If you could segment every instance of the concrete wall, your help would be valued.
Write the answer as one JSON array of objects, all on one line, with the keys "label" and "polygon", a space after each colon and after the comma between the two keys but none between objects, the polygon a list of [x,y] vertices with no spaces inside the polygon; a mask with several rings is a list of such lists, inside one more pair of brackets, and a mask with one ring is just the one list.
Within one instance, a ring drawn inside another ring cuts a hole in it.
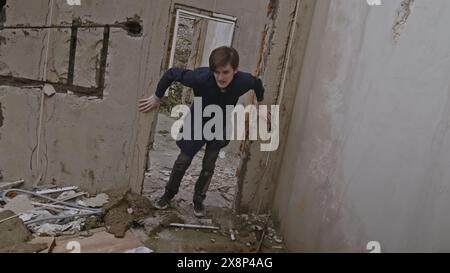
[{"label": "concrete wall", "polygon": [[273,201],[284,150],[287,149],[285,140],[287,137],[291,118],[297,118],[292,115],[299,78],[298,76],[303,68],[303,60],[309,35],[316,0],[286,0],[284,1],[271,1],[271,5],[268,10],[268,25],[263,45],[259,67],[260,75],[263,79],[266,88],[265,103],[270,105],[275,104],[280,106],[278,129],[274,126],[274,130],[278,130],[280,142],[277,150],[270,152],[261,152],[261,141],[252,141],[245,143],[243,162],[241,166],[239,184],[241,197],[236,200],[236,207],[239,211],[260,213],[269,211],[273,205]]},{"label": "concrete wall", "polygon": [[[81,0],[81,6],[69,6],[64,0],[15,0],[7,2],[5,27],[26,27],[22,29],[7,28],[0,31],[0,169],[6,181],[25,179],[27,188],[40,179],[40,184],[77,185],[91,192],[126,186],[137,192],[141,190],[151,132],[155,122],[155,113],[142,115],[137,112],[137,100],[153,93],[166,62],[172,9],[175,4],[182,4],[203,10],[236,16],[238,20],[233,45],[242,53],[242,70],[254,71],[260,34],[265,25],[267,0],[227,1],[198,0],[194,1],[138,0],[125,1],[117,0]],[[105,71],[103,92],[86,94],[97,88],[101,70],[104,29],[101,25],[111,25]],[[76,19],[92,28],[78,28],[72,81],[68,79],[71,56],[71,24]],[[126,22],[132,17],[144,27],[141,35],[133,36],[116,24]],[[44,82],[53,83],[57,93],[53,97],[41,96]],[[49,31],[43,26],[52,26]]]},{"label": "concrete wall", "polygon": [[[49,32],[39,26],[70,26],[73,19],[80,18],[83,24],[112,24],[125,21],[132,17],[140,18],[144,30],[140,37],[132,37],[122,28],[111,28],[106,66],[105,85],[102,96],[82,94],[64,87],[58,88],[58,93],[51,97],[45,97],[41,108],[41,85],[37,81],[26,84],[6,83],[4,78],[0,88],[3,122],[0,131],[0,166],[5,180],[25,179],[28,187],[41,177],[41,184],[76,185],[93,192],[125,186],[131,187],[139,192],[146,158],[145,152],[150,128],[150,117],[138,114],[136,107],[138,99],[145,96],[156,86],[166,49],[165,44],[170,6],[166,1],[146,1],[142,0],[122,1],[82,1],[82,6],[70,6],[64,1],[33,1],[19,0],[7,2],[5,26],[38,26],[34,29],[5,29],[0,32],[3,40],[0,50],[1,75],[12,76],[40,81],[67,83],[70,49],[70,29],[52,28]],[[95,85],[99,68],[104,28],[79,29],[73,79],[74,85],[88,87]]]},{"label": "concrete wall", "polygon": [[364,0],[317,0],[316,8],[304,66],[300,77],[293,115],[278,183],[275,206],[288,247],[293,251],[366,251],[368,241],[378,241],[385,252],[450,251],[450,219],[447,212],[450,208],[450,139],[448,133],[450,121],[450,85],[448,78],[450,71],[450,37],[446,35],[450,21],[450,3],[445,0],[423,1],[382,0],[382,6],[368,6]]}]

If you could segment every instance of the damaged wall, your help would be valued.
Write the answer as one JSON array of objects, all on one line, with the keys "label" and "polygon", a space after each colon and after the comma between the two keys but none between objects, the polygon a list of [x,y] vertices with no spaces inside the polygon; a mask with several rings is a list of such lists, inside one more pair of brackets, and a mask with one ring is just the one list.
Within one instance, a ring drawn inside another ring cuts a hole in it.
[{"label": "damaged wall", "polygon": [[[140,115],[137,111],[137,101],[155,88],[166,51],[166,37],[170,4],[166,1],[147,1],[143,0],[121,1],[82,1],[82,6],[70,6],[64,1],[36,1],[19,0],[7,2],[5,28],[0,33],[2,44],[0,48],[0,98],[4,120],[0,132],[0,168],[6,181],[25,178],[27,188],[40,178],[42,184],[77,185],[92,192],[130,185],[136,192],[140,190],[145,164],[151,117]],[[115,23],[127,21],[127,18],[139,18],[144,29],[140,36],[133,36]],[[41,101],[42,82],[52,83],[58,93]],[[73,20],[79,21],[84,27],[77,30],[76,51],[72,51]],[[106,41],[108,50],[106,62],[102,67],[102,51]],[[112,25],[105,40],[105,25]],[[70,77],[70,66],[73,70],[73,78]],[[104,80],[100,77],[105,69]],[[95,89],[103,84],[103,89]],[[75,62],[71,64],[73,54]]]},{"label": "damaged wall", "polygon": [[363,0],[318,0],[304,65],[300,78],[295,105],[278,184],[275,206],[288,247],[293,251],[348,251],[367,252],[367,242],[378,241],[383,252],[411,251],[448,252],[450,248],[448,233],[450,223],[447,213],[449,208],[450,144],[448,133],[450,121],[450,85],[448,79],[450,68],[450,38],[446,35],[450,19],[450,3],[446,0],[424,1],[383,1],[381,6],[368,6]]},{"label": "damaged wall", "polygon": [[264,81],[266,89],[265,100],[266,105],[280,105],[279,129],[279,148],[274,152],[261,152],[261,141],[252,141],[245,143],[243,162],[240,170],[239,191],[240,197],[236,199],[236,208],[242,212],[252,211],[258,213],[266,212],[271,209],[276,188],[276,183],[281,165],[281,160],[286,146],[284,141],[287,137],[291,118],[297,118],[292,113],[299,79],[298,75],[303,67],[303,60],[309,35],[316,0],[302,0],[282,1],[272,0],[267,8],[268,23],[262,45],[261,58],[258,69]]},{"label": "damaged wall", "polygon": [[[154,113],[144,115],[137,112],[137,100],[153,94],[166,62],[169,39],[169,26],[174,5],[183,5],[204,11],[220,13],[238,17],[233,44],[241,53],[241,69],[252,72],[255,68],[259,38],[265,24],[267,0],[249,1],[238,1],[234,4],[224,0],[213,1],[183,0],[176,1],[156,0],[149,1],[141,0],[124,1],[110,0],[82,1],[81,6],[68,6],[66,1],[52,0],[17,0],[6,3],[4,29],[0,31],[0,96],[2,124],[0,128],[0,169],[6,182],[24,178],[29,188],[38,180],[41,184],[76,185],[90,191],[103,191],[124,186],[131,187],[136,193],[141,191],[150,140],[149,135],[155,123]],[[42,97],[43,83],[50,83],[56,91],[55,95]],[[141,35],[132,31],[142,27]]]}]

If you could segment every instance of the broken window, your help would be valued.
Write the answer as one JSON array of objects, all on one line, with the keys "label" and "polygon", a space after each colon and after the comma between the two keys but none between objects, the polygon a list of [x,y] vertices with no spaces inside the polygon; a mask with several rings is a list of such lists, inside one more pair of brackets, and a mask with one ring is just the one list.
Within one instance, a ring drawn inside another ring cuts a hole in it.
[{"label": "broken window", "polygon": [[[0,45],[2,49],[0,63],[0,84],[14,86],[38,86],[48,83],[52,84],[57,92],[62,93],[72,92],[80,96],[92,96],[103,97],[103,91],[105,87],[105,77],[111,28],[123,29],[132,37],[142,37],[143,29],[139,18],[128,18],[126,22],[102,25],[90,23],[83,23],[78,19],[73,21],[71,25],[33,26],[4,26],[0,36]],[[47,47],[48,47],[48,54],[46,62],[42,61]]]},{"label": "broken window", "polygon": [[[79,95],[102,97],[105,84],[105,73],[109,42],[110,26],[87,26],[76,20],[69,26],[53,26],[49,27],[41,26],[5,26],[2,32],[3,41],[2,52],[2,59],[0,63],[0,82],[5,85],[20,86],[26,86],[41,85],[47,83],[54,85],[56,91],[61,93],[72,92]],[[43,67],[42,54],[48,45],[49,51],[46,67]],[[47,35],[51,35],[46,45]],[[51,34],[47,31],[51,29]],[[24,63],[29,64],[24,67]]]}]

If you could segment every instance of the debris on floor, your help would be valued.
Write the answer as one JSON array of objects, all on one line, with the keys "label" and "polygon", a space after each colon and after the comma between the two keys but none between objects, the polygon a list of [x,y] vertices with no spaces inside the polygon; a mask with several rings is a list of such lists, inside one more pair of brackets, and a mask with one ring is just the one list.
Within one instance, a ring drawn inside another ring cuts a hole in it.
[{"label": "debris on floor", "polygon": [[[23,181],[10,183],[2,183],[0,210],[0,252],[35,252],[53,249],[46,243],[39,242],[39,238],[54,238],[80,235],[91,236],[90,231],[100,227],[106,227],[104,232],[111,233],[113,237],[124,238],[129,234],[128,230],[134,221],[149,215],[154,208],[148,199],[125,190],[99,194],[93,196],[81,191],[76,187],[65,187],[61,188],[51,187],[40,187],[33,192],[15,187],[22,185]],[[121,250],[122,252],[139,247],[143,247],[142,243],[134,243]],[[25,242],[32,239],[40,243],[30,245]],[[111,241],[109,237],[105,244],[110,244]],[[57,246],[54,251],[61,250]]]},{"label": "debris on floor", "polygon": [[150,249],[146,247],[139,247],[137,248],[125,251],[124,253],[153,253],[153,250]]},{"label": "debris on floor", "polygon": [[146,198],[130,192],[129,190],[117,190],[109,193],[110,201],[103,206],[104,220],[107,230],[119,238],[124,237],[125,233],[131,226],[134,221],[137,221],[148,215],[153,211],[153,207],[150,201]]},{"label": "debris on floor", "polygon": [[116,238],[114,235],[107,232],[105,228],[97,228],[99,229],[92,230],[87,234],[79,234],[72,236],[56,237],[56,246],[53,251],[53,253],[72,253],[76,252],[85,253],[121,253],[144,246],[142,242],[139,240],[129,231],[125,233],[123,238]]},{"label": "debris on floor", "polygon": [[[28,244],[27,242],[32,237],[30,232],[23,223],[21,219],[17,217],[12,218],[15,214],[14,212],[6,210],[7,211],[0,212],[0,221],[2,221],[0,224],[0,253],[12,253],[16,252],[25,253],[30,253],[37,252],[47,247],[42,244]],[[5,219],[9,220],[3,221]]]},{"label": "debris on floor", "polygon": [[127,188],[91,195],[74,187],[41,187],[34,192],[9,186],[0,191],[2,202],[0,206],[0,252],[31,252],[56,253],[67,252],[142,253],[165,252],[222,252],[229,253],[286,252],[282,238],[278,236],[269,215],[237,215],[229,208],[207,206],[207,216],[199,219],[193,215],[191,206],[182,200],[177,201],[167,210],[161,211],[154,208],[149,198],[131,192]]}]

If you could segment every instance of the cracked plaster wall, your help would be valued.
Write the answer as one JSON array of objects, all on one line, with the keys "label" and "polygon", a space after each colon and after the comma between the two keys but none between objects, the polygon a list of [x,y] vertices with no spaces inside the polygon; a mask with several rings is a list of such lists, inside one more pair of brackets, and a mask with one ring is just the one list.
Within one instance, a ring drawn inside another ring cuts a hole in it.
[{"label": "cracked plaster wall", "polygon": [[[291,251],[345,252],[349,251],[368,252],[366,246],[369,241],[379,241],[382,252],[448,252],[450,248],[448,233],[450,222],[448,215],[450,186],[450,140],[449,136],[450,112],[450,83],[447,78],[450,71],[450,38],[446,35],[450,19],[450,2],[445,0],[383,1],[383,5],[370,7],[363,0],[318,0],[304,66],[300,79],[293,115],[279,179],[274,209],[281,223],[281,230]],[[402,21],[402,28],[393,27]]]},{"label": "cracked plaster wall", "polygon": [[[68,6],[65,1],[55,0],[51,19],[49,13],[51,0],[15,0],[7,1],[5,26],[20,26],[71,25],[72,21],[79,18],[82,23],[100,25],[122,22],[129,18],[136,17],[140,19],[143,27],[143,34],[137,37],[130,35],[122,28],[111,28],[103,97],[87,96],[69,92],[57,93],[51,97],[46,97],[41,109],[41,97],[42,87],[34,83],[11,86],[3,81],[0,85],[0,170],[5,181],[26,179],[26,187],[30,187],[38,178],[42,180],[41,184],[76,185],[91,192],[95,192],[126,186],[137,192],[141,192],[154,113],[144,115],[137,113],[137,102],[140,98],[151,95],[155,89],[165,62],[170,20],[169,16],[174,4],[181,4],[238,17],[238,22],[233,45],[242,53],[242,70],[254,71],[260,32],[264,29],[266,0],[235,2],[240,4],[235,6],[228,1],[199,1],[133,0],[127,1],[111,0],[81,1],[81,6]],[[70,28],[50,30],[48,61],[46,57],[48,29],[0,29],[0,76],[15,76],[39,81],[64,82],[67,78],[71,35]],[[79,86],[90,87],[96,84],[96,71],[99,61],[98,53],[102,46],[103,28],[79,29],[73,82]]]}]

